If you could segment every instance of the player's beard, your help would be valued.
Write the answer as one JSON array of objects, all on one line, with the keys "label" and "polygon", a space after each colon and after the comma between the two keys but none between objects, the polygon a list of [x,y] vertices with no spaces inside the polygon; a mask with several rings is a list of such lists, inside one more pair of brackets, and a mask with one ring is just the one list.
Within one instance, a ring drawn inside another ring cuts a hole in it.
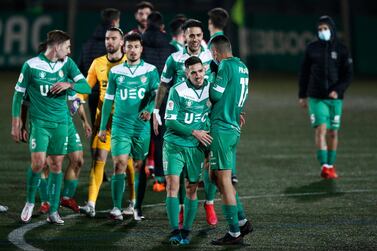
[{"label": "player's beard", "polygon": [[108,47],[106,48],[107,52],[107,53],[112,54],[116,53],[119,49],[119,47],[117,48],[113,46],[112,47]]},{"label": "player's beard", "polygon": [[141,57],[136,58],[138,57],[127,57],[127,61],[128,61],[132,63],[133,63],[139,60],[140,58]]},{"label": "player's beard", "polygon": [[138,21],[138,25],[143,29],[145,29],[147,26],[147,20],[142,20],[144,21]]},{"label": "player's beard", "polygon": [[198,52],[199,51],[201,47],[200,48],[200,43],[197,44],[196,42],[195,44],[193,43],[189,45],[189,48],[191,52]]},{"label": "player's beard", "polygon": [[201,78],[197,78],[195,79],[195,83],[193,83],[195,87],[199,89],[203,84],[204,82],[204,78],[203,77]]}]

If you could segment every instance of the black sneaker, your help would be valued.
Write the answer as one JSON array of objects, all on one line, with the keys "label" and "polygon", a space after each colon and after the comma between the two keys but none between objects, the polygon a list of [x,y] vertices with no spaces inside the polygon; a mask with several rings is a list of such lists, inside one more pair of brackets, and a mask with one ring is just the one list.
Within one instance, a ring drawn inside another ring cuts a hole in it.
[{"label": "black sneaker", "polygon": [[170,234],[169,239],[169,243],[172,245],[179,245],[181,240],[182,240],[181,233],[179,229],[177,229],[173,230]]},{"label": "black sneaker", "polygon": [[189,230],[181,229],[181,238],[180,245],[188,245],[190,244],[190,240],[189,236],[190,232]]},{"label": "black sneaker", "polygon": [[231,180],[232,180],[232,184],[235,185],[238,183],[238,179],[236,175],[232,175]]},{"label": "black sneaker", "polygon": [[211,244],[216,245],[239,245],[243,244],[243,236],[241,235],[237,236],[239,237],[234,237],[232,236],[228,233],[226,233],[225,236],[219,239],[215,240],[212,241]]},{"label": "black sneaker", "polygon": [[253,231],[253,227],[251,223],[249,222],[251,221],[246,221],[246,223],[242,226],[240,226],[240,228],[241,236],[243,237],[248,234],[252,232]]}]

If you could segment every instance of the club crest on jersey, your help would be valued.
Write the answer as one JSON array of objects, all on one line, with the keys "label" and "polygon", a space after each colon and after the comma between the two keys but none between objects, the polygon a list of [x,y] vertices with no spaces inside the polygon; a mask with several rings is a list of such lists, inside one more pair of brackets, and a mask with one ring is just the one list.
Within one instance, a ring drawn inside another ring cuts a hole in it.
[{"label": "club crest on jersey", "polygon": [[23,73],[22,73],[19,75],[18,82],[22,82],[24,78]]},{"label": "club crest on jersey", "polygon": [[190,100],[188,100],[186,104],[188,106],[186,107],[191,107],[192,105],[192,101]]},{"label": "club crest on jersey", "polygon": [[61,69],[58,74],[60,78],[64,77],[64,73]]},{"label": "club crest on jersey", "polygon": [[39,74],[39,76],[41,79],[45,79],[46,75],[46,72],[42,71],[40,71]]},{"label": "club crest on jersey", "polygon": [[123,83],[125,81],[125,77],[123,76],[119,76],[117,79],[119,83]]},{"label": "club crest on jersey", "polygon": [[170,100],[167,105],[167,110],[171,110],[170,111],[174,109],[174,102]]},{"label": "club crest on jersey", "polygon": [[140,79],[142,83],[146,83],[147,79],[147,77],[143,76],[142,75]]},{"label": "club crest on jersey", "polygon": [[212,105],[211,101],[208,99],[206,103],[206,104],[209,109]]},{"label": "club crest on jersey", "polygon": [[331,58],[335,60],[337,59],[337,52],[336,51],[332,51],[331,54]]}]

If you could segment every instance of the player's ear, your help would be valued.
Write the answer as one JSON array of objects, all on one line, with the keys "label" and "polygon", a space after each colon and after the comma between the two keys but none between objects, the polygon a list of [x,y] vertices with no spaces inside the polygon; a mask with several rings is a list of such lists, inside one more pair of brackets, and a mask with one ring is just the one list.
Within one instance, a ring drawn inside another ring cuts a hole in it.
[{"label": "player's ear", "polygon": [[187,68],[186,67],[185,72],[186,78],[189,78],[189,69]]}]

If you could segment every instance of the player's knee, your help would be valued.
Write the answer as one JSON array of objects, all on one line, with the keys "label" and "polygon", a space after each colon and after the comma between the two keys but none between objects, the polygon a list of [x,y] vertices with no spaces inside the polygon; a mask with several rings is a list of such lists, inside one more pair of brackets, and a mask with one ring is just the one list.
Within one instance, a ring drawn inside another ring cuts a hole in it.
[{"label": "player's knee", "polygon": [[327,133],[327,134],[329,137],[334,139],[338,137],[338,134],[336,130],[329,130]]},{"label": "player's knee", "polygon": [[186,186],[186,197],[187,197],[191,200],[192,200],[196,199],[197,193],[197,185],[195,184],[190,184]]},{"label": "player's knee", "polygon": [[325,137],[327,130],[326,125],[319,125],[316,129],[316,135],[319,137]]},{"label": "player's knee", "polygon": [[167,180],[166,187],[167,195],[170,197],[176,197],[178,194],[179,186],[179,182],[175,182],[171,180]]}]

